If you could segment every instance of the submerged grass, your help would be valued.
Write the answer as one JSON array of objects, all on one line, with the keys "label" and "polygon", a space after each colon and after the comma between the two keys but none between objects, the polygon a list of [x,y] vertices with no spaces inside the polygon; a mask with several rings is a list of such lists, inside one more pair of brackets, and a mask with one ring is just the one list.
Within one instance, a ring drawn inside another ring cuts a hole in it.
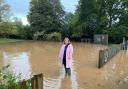
[{"label": "submerged grass", "polygon": [[120,48],[120,44],[110,44],[111,47],[116,48]]},{"label": "submerged grass", "polygon": [[12,39],[4,38],[0,38],[0,44],[3,43],[7,43],[18,42],[23,41],[25,40],[16,39]]}]

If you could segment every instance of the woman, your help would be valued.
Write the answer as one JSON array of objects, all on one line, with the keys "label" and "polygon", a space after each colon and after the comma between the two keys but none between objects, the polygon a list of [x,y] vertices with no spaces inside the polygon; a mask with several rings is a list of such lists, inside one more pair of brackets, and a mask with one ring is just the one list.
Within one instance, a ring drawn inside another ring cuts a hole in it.
[{"label": "woman", "polygon": [[65,69],[65,75],[68,76],[66,75],[70,76],[71,74],[72,58],[73,52],[73,47],[71,43],[70,42],[69,38],[66,37],[64,40],[64,41],[61,48],[60,47],[60,51],[59,58],[60,58]]}]

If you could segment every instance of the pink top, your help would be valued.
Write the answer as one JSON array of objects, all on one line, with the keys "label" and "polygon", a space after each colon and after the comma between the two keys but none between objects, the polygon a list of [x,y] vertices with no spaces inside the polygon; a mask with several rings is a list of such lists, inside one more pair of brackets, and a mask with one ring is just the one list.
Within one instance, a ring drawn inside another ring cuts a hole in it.
[{"label": "pink top", "polygon": [[[66,68],[71,68],[72,64],[72,62],[73,56],[72,58],[73,54],[73,48],[72,44],[69,44],[66,51]],[[59,56],[62,62],[63,62],[63,58],[64,50],[66,45],[64,44],[63,44],[60,49],[60,51]]]}]

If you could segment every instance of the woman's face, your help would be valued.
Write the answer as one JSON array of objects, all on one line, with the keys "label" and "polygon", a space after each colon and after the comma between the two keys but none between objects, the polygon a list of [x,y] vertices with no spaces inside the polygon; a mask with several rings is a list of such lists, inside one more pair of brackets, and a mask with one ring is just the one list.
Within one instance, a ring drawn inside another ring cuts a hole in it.
[{"label": "woman's face", "polygon": [[65,44],[68,44],[69,43],[69,39],[67,38],[65,38],[64,41]]}]

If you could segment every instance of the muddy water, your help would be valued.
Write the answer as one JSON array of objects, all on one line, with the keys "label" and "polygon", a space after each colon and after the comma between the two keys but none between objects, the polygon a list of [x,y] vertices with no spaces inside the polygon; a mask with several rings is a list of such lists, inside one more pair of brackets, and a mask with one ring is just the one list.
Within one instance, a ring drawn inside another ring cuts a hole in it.
[{"label": "muddy water", "polygon": [[71,72],[72,72],[71,77],[69,78],[64,77],[64,70],[58,58],[59,49],[61,45],[61,43],[49,42],[25,42],[21,43],[15,43],[3,45],[0,45],[0,66],[5,66],[3,65],[11,64],[11,71],[17,76],[20,72],[22,76],[22,79],[27,78],[33,74],[44,73],[44,89],[128,89],[128,52],[126,51],[120,51],[116,57],[115,57],[110,61],[104,67],[100,69],[97,68],[98,60],[98,53],[100,49],[104,49],[107,47],[100,45],[89,44],[81,43],[73,43],[74,49],[74,54],[73,58],[74,58],[73,64]]}]

